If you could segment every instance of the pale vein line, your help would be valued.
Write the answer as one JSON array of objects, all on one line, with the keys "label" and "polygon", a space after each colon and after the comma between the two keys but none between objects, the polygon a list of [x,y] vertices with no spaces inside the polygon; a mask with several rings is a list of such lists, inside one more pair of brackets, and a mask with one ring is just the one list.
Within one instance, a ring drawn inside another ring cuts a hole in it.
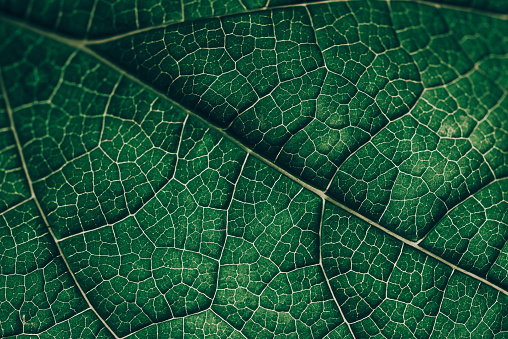
[{"label": "pale vein line", "polygon": [[230,327],[244,338],[247,338],[242,332],[234,327],[227,321],[221,316],[211,308],[209,310],[224,322],[230,326]]},{"label": "pale vein line", "polygon": [[[71,323],[70,322],[71,320],[87,312],[89,310],[88,308],[83,310],[78,313],[73,315],[58,322],[57,322],[42,332],[37,334],[49,333],[48,332],[52,329],[53,329],[58,326],[67,322]],[[10,336],[5,338],[19,338],[20,335],[13,335],[12,337]],[[34,335],[30,333],[25,333],[25,331],[21,334],[30,335]],[[24,323],[23,326],[25,325]]]},{"label": "pale vein line", "polygon": [[[228,206],[226,213],[226,221],[229,220],[229,214],[234,198],[238,182],[241,180],[242,174],[246,164],[249,157],[249,153],[246,153],[246,154],[239,172],[238,177],[233,187],[233,191],[231,195],[231,199]],[[229,222],[226,222],[226,228],[225,233],[224,242],[222,246],[218,261],[219,265],[219,270],[217,276],[219,276],[220,272],[221,265],[220,264],[228,237],[229,226]],[[212,300],[212,305],[215,300],[217,294],[219,283],[219,278],[217,278],[215,291],[213,297],[211,298]]]},{"label": "pale vein line", "polygon": [[[304,7],[314,5],[356,1],[362,1],[360,0],[325,0],[308,3],[304,2],[300,3],[276,6],[269,7],[269,2],[263,7],[242,11],[232,12],[225,15],[206,16],[194,19],[196,20],[218,18],[231,15],[240,14],[249,14],[267,10],[272,10],[288,8]],[[467,8],[457,5],[435,3],[427,0],[400,0],[391,2],[407,2],[418,3],[438,8],[439,9],[450,9],[463,12],[470,12],[496,18],[503,20],[508,20],[508,14],[501,14],[478,9]],[[186,21],[182,14],[182,20],[177,20],[169,21],[159,25],[151,26],[133,30],[105,38],[82,40],[85,44],[98,44],[113,41],[140,33],[159,29],[168,27]],[[377,2],[385,2],[389,4],[391,0],[377,0]]]},{"label": "pale vein line", "polygon": [[180,0],[181,8],[182,19],[181,20],[182,22],[185,21],[185,11],[184,0]]},{"label": "pale vein line", "polygon": [[29,174],[27,165],[24,156],[21,145],[14,122],[13,114],[7,94],[7,91],[3,79],[1,69],[0,70],[0,86],[3,94],[11,128],[22,165],[27,180],[31,195],[44,222],[58,250],[59,254],[66,266],[67,270],[70,274],[74,282],[81,293],[89,308],[95,313],[99,320],[103,323],[104,327],[108,329],[115,338],[119,338],[116,334],[101,317],[90,302],[71,269],[52,229],[47,220],[46,216],[43,211],[36,195],[34,191],[32,181]]},{"label": "pale vein line", "polygon": [[10,18],[0,15],[0,18],[5,20],[15,25],[29,30],[33,32],[63,43],[78,49],[100,61],[114,70],[122,74],[148,91],[164,99],[187,114],[193,117],[211,129],[215,130],[225,138],[229,140],[238,147],[287,177],[324,199],[377,228],[408,245],[432,257],[446,265],[475,279],[482,282],[508,296],[508,291],[503,290],[502,288],[488,281],[453,264],[420,246],[415,242],[408,240],[362,215],[328,196],[322,191],[314,187],[277,165],[243,144],[233,136],[223,129],[219,128],[196,113],[191,111],[167,96],[121,68],[105,58],[99,55],[85,46],[84,42],[60,36],[54,33],[48,31],[28,24],[20,20]]},{"label": "pale vein line", "polygon": [[430,333],[433,333],[435,329],[435,326],[437,322],[438,318],[441,313],[441,309],[446,295],[446,290],[449,284],[450,280],[455,272],[452,269],[452,271],[446,282],[446,283],[442,292],[442,296],[441,300],[439,304],[438,313],[437,311],[435,318],[434,316],[434,321]]},{"label": "pale vein line", "polygon": [[319,226],[319,265],[322,271],[325,278],[326,283],[336,305],[344,321],[353,337],[353,338],[357,338],[356,337],[352,329],[350,324],[345,317],[340,305],[337,300],[334,293],[332,288],[327,274],[322,261],[323,256],[322,255],[322,231],[323,225],[322,227],[325,212],[326,200],[322,198],[322,206],[320,219]]},{"label": "pale vein line", "polygon": [[0,211],[0,216],[3,216],[13,210],[14,210],[20,206],[28,202],[33,198],[31,197],[29,197],[29,198],[22,201],[12,206],[1,212]]},{"label": "pale vein line", "polygon": [[[172,317],[172,318],[159,321],[156,321],[148,325],[134,331],[125,335],[125,336],[118,339],[132,338],[138,333],[152,327],[156,327],[158,332],[159,328],[158,324],[159,325],[174,321],[180,319],[184,322],[187,317],[192,316],[200,315],[207,312],[208,310],[209,309],[205,309],[195,313],[179,316]],[[155,337],[160,339],[160,336]],[[184,325],[183,328],[185,328]],[[173,338],[168,338],[171,339]]]},{"label": "pale vein line", "polygon": [[[397,121],[401,120],[407,116],[413,117],[413,119],[417,120],[412,114],[413,111],[417,105],[417,104],[422,98],[426,90],[425,87],[417,98],[415,98],[415,102],[412,108],[408,110],[408,112],[402,114],[398,117],[391,120],[387,117],[388,122],[377,131],[370,136],[369,139],[357,147],[357,149],[352,152],[342,161],[340,165],[338,165],[334,173],[330,179],[325,191],[327,193],[333,183],[335,178],[341,170],[342,166],[351,158],[358,155],[358,151],[362,148],[373,142],[374,138],[379,134],[386,130],[388,126],[392,125]],[[387,160],[392,161],[388,157]]]},{"label": "pale vein line", "polygon": [[483,191],[486,190],[492,185],[496,183],[501,181],[508,180],[508,177],[501,177],[503,178],[495,179],[485,185],[480,189],[475,192],[469,196],[453,206],[452,208],[448,209],[446,213],[437,221],[435,223],[432,228],[427,231],[427,232],[422,238],[415,242],[417,245],[421,243],[446,217],[456,209],[465,204],[468,200],[472,198],[475,199],[475,197]]},{"label": "pale vein line", "polygon": [[92,8],[90,12],[89,20],[87,24],[86,32],[87,36],[90,31],[91,26],[94,18],[95,12],[97,6],[98,0],[95,0],[93,4]]}]

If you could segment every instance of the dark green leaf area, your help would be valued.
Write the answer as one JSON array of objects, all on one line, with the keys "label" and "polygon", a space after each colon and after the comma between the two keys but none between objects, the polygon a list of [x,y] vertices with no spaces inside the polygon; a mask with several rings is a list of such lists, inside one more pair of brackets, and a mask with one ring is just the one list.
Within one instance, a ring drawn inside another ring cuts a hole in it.
[{"label": "dark green leaf area", "polygon": [[244,240],[253,244],[262,255],[272,260],[283,272],[318,262],[319,251],[318,247],[319,243],[317,236],[319,232],[319,198],[299,185],[264,165],[257,160],[250,158],[245,165],[237,185],[234,197],[228,213],[228,235]]},{"label": "dark green leaf area", "polygon": [[[470,11],[461,12],[452,10],[443,10],[441,12],[453,34],[464,52],[471,60],[477,64],[477,68],[484,72],[499,85],[505,89],[508,89],[508,83],[506,77],[508,73],[508,59],[505,57],[508,52],[508,25],[506,21],[498,18],[483,15]],[[494,1],[493,4],[504,4],[507,12],[508,10],[508,2],[500,1]],[[474,21],[474,25],[469,24]]]},{"label": "dark green leaf area", "polygon": [[332,286],[332,290],[354,333],[361,338],[376,336],[389,337],[394,333],[403,337],[428,338],[439,314],[443,295],[452,271],[449,267],[403,244],[333,205],[327,203],[323,217],[322,242],[323,266]]},{"label": "dark green leaf area", "polygon": [[239,0],[221,1],[183,0],[182,3],[185,19],[188,20],[228,14],[264,7],[268,0]]},{"label": "dark green leaf area", "polygon": [[187,338],[191,339],[214,338],[236,339],[245,338],[241,333],[225,322],[211,310],[207,310],[202,312],[185,317],[185,319],[179,318],[155,324],[145,328],[128,337],[129,338],[137,338],[141,339],[149,337],[158,339],[173,338]]},{"label": "dark green leaf area", "polygon": [[508,180],[504,179],[493,183],[471,197],[452,211],[442,220],[435,227],[422,242],[423,246],[451,262],[467,270],[484,277],[503,286],[507,286],[508,274],[505,268],[508,255],[508,249],[506,245],[508,238],[508,207],[506,193],[508,189]]},{"label": "dark green leaf area", "polygon": [[[100,137],[94,149],[71,160],[53,174],[36,182],[35,188],[44,210],[48,210],[48,221],[52,223],[59,237],[63,238],[62,247],[71,267],[92,305],[115,332],[123,335],[131,333],[153,323],[202,311],[209,307],[215,291],[220,253],[224,244],[226,212],[245,154],[234,149],[234,145],[195,120],[186,120],[173,107],[161,106],[160,100],[144,91],[135,90],[130,81],[123,79],[117,82],[102,117]],[[59,120],[55,119],[49,122],[58,127]],[[131,103],[138,110],[127,109]]]},{"label": "dark green leaf area", "polygon": [[[506,114],[506,102],[503,96],[504,90],[498,86],[482,72],[475,70],[451,83],[444,88],[439,88],[427,90],[411,114],[421,123],[428,127],[442,138],[468,138],[472,145],[487,157],[486,159],[497,175],[506,175],[506,169],[501,168],[503,157],[500,151],[504,150],[503,135],[502,131],[505,127],[504,115]],[[500,129],[497,133],[494,129]]]},{"label": "dark green leaf area", "polygon": [[460,78],[445,87],[426,90],[409,115],[391,123],[341,165],[329,189],[330,194],[334,197],[407,238],[415,241],[421,239],[445,213],[496,178],[504,178],[508,173],[507,139],[504,131],[507,127],[507,111],[502,90],[489,79],[479,72],[474,72]]},{"label": "dark green leaf area", "polygon": [[[74,53],[67,58],[53,58],[62,64],[62,78],[53,91],[40,94],[38,104],[25,108],[22,100],[12,102],[21,141],[36,193],[41,201],[41,205],[58,237],[65,237],[79,232],[115,222],[135,213],[151,199],[170,179],[185,184],[191,195],[197,195],[196,203],[204,207],[225,208],[231,197],[232,188],[243,158],[242,153],[231,151],[231,145],[202,126],[189,123],[183,132],[184,115],[164,101],[133,86],[132,82],[119,78],[89,58],[79,54]],[[35,92],[41,92],[45,86],[36,78],[33,83],[28,83],[23,93],[33,87]],[[17,68],[10,73],[11,80],[26,77],[27,70]],[[103,95],[96,90],[83,90],[87,84],[103,90]],[[43,76],[51,72],[42,70],[36,74]],[[83,78],[79,77],[80,72],[87,74]],[[13,85],[12,90],[18,90],[18,85]]]},{"label": "dark green leaf area", "polygon": [[4,107],[0,107],[0,162],[3,166],[0,169],[0,213],[5,211],[30,197],[30,192],[27,184],[26,177],[23,170],[15,144],[14,137],[9,127],[9,123],[4,120],[8,119],[7,113]]},{"label": "dark green leaf area", "polygon": [[[24,35],[4,24],[1,29],[7,38],[3,41],[2,49],[13,51],[2,56],[2,62],[6,64],[17,63],[21,60],[25,61],[17,67],[12,67],[3,71],[5,86],[10,90],[9,100],[12,107],[19,107],[19,110],[12,109],[20,141],[24,144],[30,140],[35,139],[27,148],[26,158],[31,176],[33,180],[46,176],[64,164],[70,159],[92,149],[96,144],[100,131],[101,114],[111,90],[114,79],[105,76],[104,72],[105,68],[94,62],[77,57],[72,67],[66,62],[72,60],[77,56],[71,49],[49,41],[45,48],[37,50],[41,43],[34,35]],[[51,118],[60,121],[60,128],[46,124]],[[85,86],[90,91],[82,91],[80,86]],[[23,107],[23,104],[33,103],[28,107]],[[64,70],[70,71],[64,78]],[[86,123],[88,127],[84,128],[82,123]],[[39,72],[38,67],[45,71]],[[82,79],[79,74],[85,74]]]},{"label": "dark green leaf area", "polygon": [[[103,53],[118,49],[126,51],[108,56],[180,102],[218,124],[227,125],[229,131],[257,151],[299,177],[322,189],[328,187],[331,195],[356,210],[411,240],[420,240],[448,210],[495,178],[506,176],[506,110],[502,104],[503,91],[481,71],[471,72],[473,65],[439,11],[427,6],[397,2],[390,9],[380,2],[366,5],[337,3],[242,15],[178,25],[137,35],[96,47]],[[259,87],[256,74],[265,74],[266,86]],[[422,91],[420,75],[424,85],[438,87]],[[158,74],[169,74],[164,81]],[[397,146],[391,141],[395,138],[400,142]],[[292,34],[308,30],[309,34]]]},{"label": "dark green leaf area", "polygon": [[437,318],[431,338],[448,338],[452,337],[461,338],[504,338],[508,329],[508,324],[503,318],[508,312],[508,298],[504,295],[459,272],[455,271],[449,280],[447,285],[445,294],[440,307],[440,313]]},{"label": "dark green leaf area", "polygon": [[[225,240],[226,214],[245,154],[217,133],[195,119],[188,119],[181,111],[125,78],[119,77],[83,54],[75,52],[64,58],[52,58],[52,62],[61,62],[62,78],[52,91],[44,91],[43,78],[53,70],[43,68],[35,70],[14,68],[9,76],[20,79],[30,72],[39,76],[25,85],[39,95],[37,104],[27,106],[22,97],[12,101],[14,117],[27,163],[31,169],[35,192],[68,262],[91,305],[117,334],[126,335],[154,323],[203,311],[210,306],[217,282],[218,262]],[[55,155],[55,159],[42,161],[39,153]],[[37,171],[37,165],[47,165],[45,171]],[[14,84],[9,90],[19,90]],[[64,139],[69,133],[74,139]],[[53,129],[40,128],[45,124]],[[33,121],[42,118],[39,125]],[[68,148],[58,146],[63,142]],[[94,119],[88,124],[86,118]]]},{"label": "dark green leaf area", "polygon": [[8,113],[6,109],[4,96],[0,93],[0,164],[3,164],[0,168],[0,213],[1,213],[29,198],[30,196],[28,185],[16,147],[14,136],[10,127],[10,123]]},{"label": "dark green leaf area", "polygon": [[210,310],[190,317],[185,319],[185,338],[193,339],[208,338],[214,338],[237,339],[243,338],[245,337],[235,330],[214,313]]},{"label": "dark green leaf area", "polygon": [[289,179],[255,159],[248,158],[237,184],[233,200],[228,212],[228,236],[221,256],[217,295],[211,308],[220,316],[249,337],[271,337],[275,335],[291,335],[296,333],[307,336],[322,336],[343,322],[319,265],[319,220],[321,204],[320,199]]},{"label": "dark green leaf area", "polygon": [[412,117],[407,116],[387,127],[370,142],[351,157],[341,167],[331,186],[330,194],[372,218],[376,219],[410,240],[417,240],[426,233],[439,218],[445,214],[447,210],[469,195],[470,190],[476,190],[494,179],[487,164],[483,163],[481,155],[466,141],[440,138],[427,128],[418,124]]},{"label": "dark green leaf area", "polygon": [[240,173],[241,166],[245,158],[245,152],[241,151],[230,141],[220,136],[216,131],[204,126],[194,118],[189,120],[182,134],[179,155],[178,166],[175,175],[175,181],[183,183],[200,206],[221,209],[226,209],[231,201],[234,185]]},{"label": "dark green leaf area", "polygon": [[481,283],[405,245],[334,206],[330,204],[326,206],[323,218],[322,241],[323,266],[332,286],[332,290],[341,308],[355,335],[361,338],[377,337],[392,337],[394,333],[403,337],[428,338],[449,338],[503,337],[508,327],[503,318],[507,311],[508,299],[504,294],[489,288]]},{"label": "dark green leaf area", "polygon": [[[0,303],[7,320],[2,327],[1,335],[11,335],[21,333],[23,329],[22,319],[30,323],[24,327],[29,332],[39,332],[47,329],[56,323],[66,319],[85,309],[86,305],[75,288],[63,262],[60,258],[55,258],[58,252],[45,228],[42,220],[38,215],[37,209],[33,201],[29,201],[7,212],[0,217],[0,238],[3,248],[0,258],[1,262],[2,298]],[[45,280],[45,285],[39,282]]]},{"label": "dark green leaf area", "polygon": [[351,331],[348,326],[344,323],[343,324],[337,327],[325,336],[324,339],[354,339],[353,335]]},{"label": "dark green leaf area", "polygon": [[119,2],[113,2],[105,0],[94,1],[84,0],[76,0],[33,2],[26,0],[15,1],[3,0],[0,4],[2,10],[24,18],[33,23],[70,35],[82,37],[100,37],[151,26],[182,19],[182,9],[179,1],[173,0],[161,2],[157,0],[139,1],[131,0]]},{"label": "dark green leaf area", "polygon": [[98,38],[173,22],[182,21],[246,11],[250,9],[260,8],[266,6],[266,0],[255,0],[207,1],[185,0],[181,1],[171,0],[162,2],[158,0],[146,0],[142,1],[130,0],[119,2],[113,2],[106,0],[91,1],[87,0],[69,0],[59,1],[51,0],[43,2],[31,2],[27,0],[20,0],[15,2],[7,0],[1,0],[0,7],[3,11],[24,18],[28,21],[70,35],[79,37]]},{"label": "dark green leaf area", "polygon": [[508,13],[508,3],[502,1],[490,0],[445,0],[444,3],[452,5],[456,5],[470,7],[473,9],[477,9],[485,11],[491,11],[497,13]]},{"label": "dark green leaf area", "polygon": [[[109,337],[109,332],[100,321],[84,300],[64,262],[32,197],[12,130],[5,104],[7,98],[2,95],[3,102],[0,107],[0,161],[3,165],[0,171],[0,296],[0,337],[6,337],[22,334],[38,334],[43,337]],[[33,43],[37,40],[31,35],[25,36],[5,25],[1,25],[0,32],[6,38],[2,40],[1,50],[12,48],[12,44],[24,46],[22,53],[18,47],[2,54],[2,62],[18,62],[18,57],[25,58],[26,63],[2,72],[5,85],[14,91],[8,96],[12,106],[30,102],[30,97],[37,100],[47,98],[50,92],[47,83],[39,87],[39,81],[46,81],[55,86],[58,82],[59,72],[53,73],[51,68],[65,62],[61,55],[42,52],[37,55],[43,60],[42,68],[49,68],[46,74],[35,71],[36,60]],[[5,78],[6,74],[23,78],[11,82]],[[58,46],[61,54],[69,56],[69,49]],[[39,128],[36,123],[30,127],[23,125],[27,130]],[[21,111],[15,111],[12,116],[21,117]]]},{"label": "dark green leaf area", "polygon": [[156,247],[146,236],[133,217],[109,227],[103,228],[74,237],[62,243],[67,258],[71,267],[93,306],[98,309],[101,316],[119,334],[126,335],[150,324],[174,317],[180,317],[206,309],[211,304],[217,277],[218,261],[193,251],[174,248]]},{"label": "dark green leaf area", "polygon": [[321,268],[317,265],[290,272],[286,274],[282,273],[278,275],[273,279],[260,296],[260,306],[253,315],[251,319],[246,323],[244,333],[248,338],[269,338],[279,336],[288,336],[297,335],[301,337],[321,337],[343,322],[342,318],[325,281]]},{"label": "dark green leaf area", "polygon": [[391,5],[393,25],[404,49],[408,51],[413,59],[416,63],[421,74],[422,80],[425,86],[428,87],[445,84],[470,70],[473,66],[472,62],[465,54],[459,45],[441,14],[435,7],[415,3],[395,2]]},{"label": "dark green leaf area", "polygon": [[[228,130],[258,152],[320,188],[325,188],[341,162],[390,121],[404,114],[413,106],[422,90],[418,68],[409,55],[400,45],[395,30],[391,27],[390,14],[386,4],[376,3],[362,5],[355,3],[347,4],[329,4],[261,12],[182,24],[138,34],[113,42],[94,46],[97,50],[181,103]],[[122,53],[111,53],[113,49]]]},{"label": "dark green leaf area", "polygon": [[[176,163],[176,150],[182,125],[182,117],[172,116],[172,120],[156,123],[160,125],[153,129],[149,119],[161,119],[163,114],[154,106],[155,112],[148,112],[142,125],[136,123],[136,117],[131,117],[131,120],[116,116],[113,109],[104,113],[97,125],[99,131],[95,147],[90,151],[68,160],[63,166],[50,175],[35,182],[34,188],[39,195],[50,222],[54,225],[58,236],[64,237],[79,231],[90,229],[106,223],[113,223],[136,211],[154,195],[173,175]],[[50,118],[50,123],[54,122],[57,129],[59,120]],[[157,137],[163,133],[167,133],[165,139]],[[143,102],[148,106],[150,102]]]},{"label": "dark green leaf area", "polygon": [[92,310],[87,310],[77,316],[73,317],[67,320],[57,324],[46,331],[32,337],[49,338],[100,338],[109,339],[114,338],[108,329],[105,327]]},{"label": "dark green leaf area", "polygon": [[38,333],[49,337],[63,334],[88,337],[97,336],[107,337],[109,333],[91,310],[85,311],[88,307],[76,286],[62,258],[58,256],[58,251],[32,199],[0,215],[0,242],[2,250],[0,252],[0,307],[1,313],[0,336],[4,337],[26,333]]}]

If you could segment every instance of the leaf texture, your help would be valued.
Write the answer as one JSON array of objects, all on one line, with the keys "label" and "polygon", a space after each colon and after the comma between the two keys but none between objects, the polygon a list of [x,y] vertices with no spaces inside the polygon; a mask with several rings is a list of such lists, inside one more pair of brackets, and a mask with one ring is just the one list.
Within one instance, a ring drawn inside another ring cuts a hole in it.
[{"label": "leaf texture", "polygon": [[402,1],[330,1],[305,3],[292,1],[121,1],[77,1],[19,2],[1,1],[0,44],[0,264],[0,337],[145,338],[508,338],[508,29],[506,1],[449,1],[445,4]]}]

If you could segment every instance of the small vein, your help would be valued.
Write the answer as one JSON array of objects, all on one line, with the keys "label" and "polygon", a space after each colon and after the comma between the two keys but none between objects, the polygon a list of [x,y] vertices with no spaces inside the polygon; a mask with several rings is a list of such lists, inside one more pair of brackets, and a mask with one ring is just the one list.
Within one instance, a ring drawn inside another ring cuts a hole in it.
[{"label": "small vein", "polygon": [[433,227],[428,230],[424,236],[414,243],[418,245],[423,241],[424,241],[427,236],[436,228],[436,226],[440,224],[442,220],[443,220],[451,213],[457,208],[462,205],[471,198],[473,198],[477,195],[484,190],[488,189],[490,186],[496,183],[501,181],[508,180],[508,177],[503,177],[501,178],[497,178],[485,185],[483,187],[472,194],[466,197],[462,200],[449,209],[447,211],[441,218],[434,223]]},{"label": "small vein", "polygon": [[95,313],[98,318],[114,337],[115,338],[119,338],[116,334],[94,308],[76,278],[68,263],[68,262],[52,229],[47,220],[46,216],[43,211],[37,197],[34,192],[33,185],[24,156],[21,145],[14,122],[13,114],[7,94],[7,92],[3,78],[1,68],[0,71],[0,86],[3,94],[6,107],[11,128],[19,155],[21,160],[22,166],[28,182],[30,193],[45,224],[58,250],[59,254],[63,261],[74,282],[91,310]]},{"label": "small vein", "polygon": [[346,324],[353,338],[357,338],[356,337],[352,329],[350,324],[347,320],[336,298],[332,288],[330,282],[323,265],[322,259],[322,255],[321,236],[322,224],[325,210],[326,200],[322,198],[322,206],[320,219],[319,226],[319,243],[320,241],[319,248],[319,267],[320,265],[322,271],[325,278],[326,283],[329,290],[345,324]]}]

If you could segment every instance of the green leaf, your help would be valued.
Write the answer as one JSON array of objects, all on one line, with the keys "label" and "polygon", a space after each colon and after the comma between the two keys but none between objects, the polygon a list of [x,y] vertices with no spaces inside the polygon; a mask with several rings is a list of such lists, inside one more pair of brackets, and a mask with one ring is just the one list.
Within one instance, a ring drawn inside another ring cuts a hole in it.
[{"label": "green leaf", "polygon": [[450,0],[440,4],[421,1],[345,1],[305,2],[291,0],[179,1],[134,0],[115,2],[100,0],[4,1],[0,1],[0,240],[0,337],[85,338],[507,338],[508,334],[508,5],[507,1]]}]

